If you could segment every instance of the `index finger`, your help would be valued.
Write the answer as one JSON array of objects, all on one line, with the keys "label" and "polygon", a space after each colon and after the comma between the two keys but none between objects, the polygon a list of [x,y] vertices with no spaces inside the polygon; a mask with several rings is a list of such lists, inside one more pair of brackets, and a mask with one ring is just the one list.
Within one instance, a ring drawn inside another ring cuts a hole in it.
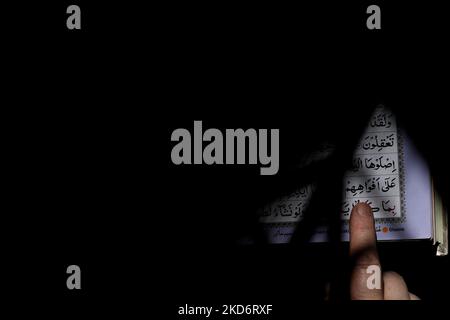
[{"label": "index finger", "polygon": [[[350,293],[351,299],[364,300],[379,300],[383,299],[383,295],[380,263],[376,246],[376,235],[373,212],[370,206],[365,203],[359,203],[352,209],[350,220],[350,255],[353,260],[352,270],[350,284]],[[374,278],[371,272],[378,272],[376,275],[380,278],[375,280],[375,287],[367,282]]]}]

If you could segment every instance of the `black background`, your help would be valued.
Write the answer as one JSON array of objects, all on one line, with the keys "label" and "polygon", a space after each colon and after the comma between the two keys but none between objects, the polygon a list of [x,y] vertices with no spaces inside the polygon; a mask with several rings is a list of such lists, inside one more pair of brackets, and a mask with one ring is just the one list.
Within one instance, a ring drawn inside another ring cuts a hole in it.
[{"label": "black background", "polygon": [[[12,178],[7,186],[6,248],[13,258],[8,259],[15,296],[40,297],[77,311],[91,306],[101,310],[136,310],[162,299],[166,316],[176,315],[176,306],[187,303],[210,304],[240,303],[275,304],[278,315],[293,312],[301,316],[305,300],[321,300],[325,281],[337,283],[334,299],[345,302],[348,264],[345,245],[337,243],[312,247],[304,243],[310,229],[306,228],[290,246],[270,246],[262,242],[250,247],[236,246],[236,240],[248,234],[258,235],[253,212],[264,203],[296,186],[298,177],[326,181],[314,208],[330,219],[339,201],[339,176],[346,167],[353,145],[367,120],[373,107],[382,102],[394,110],[429,162],[439,190],[448,201],[449,173],[445,154],[447,145],[448,67],[447,30],[445,9],[437,2],[376,2],[382,9],[382,30],[366,30],[366,7],[372,3],[306,2],[295,5],[268,3],[169,3],[165,5],[103,1],[57,1],[18,5],[3,12],[7,18],[5,44],[7,76],[5,88],[5,141],[12,151],[7,153],[8,171]],[[170,134],[176,128],[192,128],[194,120],[203,120],[204,127],[225,128],[280,128],[280,172],[275,176],[260,176],[257,166],[172,166]],[[448,300],[448,258],[435,258],[427,244],[381,244],[380,251],[383,267],[401,272],[412,290],[426,301]],[[340,148],[333,166],[326,164],[301,171],[295,168],[296,161],[325,139],[336,143]],[[83,290],[67,291],[65,269],[71,264],[81,265]],[[67,5],[79,4],[82,11],[82,30],[66,30]]]}]

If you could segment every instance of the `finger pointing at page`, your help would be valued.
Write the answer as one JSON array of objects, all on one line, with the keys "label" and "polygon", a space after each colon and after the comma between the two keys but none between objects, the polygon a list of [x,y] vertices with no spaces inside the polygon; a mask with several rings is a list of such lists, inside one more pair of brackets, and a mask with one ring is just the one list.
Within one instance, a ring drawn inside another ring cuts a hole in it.
[{"label": "finger pointing at page", "polygon": [[376,235],[374,223],[374,219],[371,207],[367,204],[363,203],[359,203],[353,208],[350,219],[350,254],[353,260],[353,263],[350,284],[350,295],[351,299],[369,300],[378,300],[383,299],[383,293],[380,264],[376,247]]}]

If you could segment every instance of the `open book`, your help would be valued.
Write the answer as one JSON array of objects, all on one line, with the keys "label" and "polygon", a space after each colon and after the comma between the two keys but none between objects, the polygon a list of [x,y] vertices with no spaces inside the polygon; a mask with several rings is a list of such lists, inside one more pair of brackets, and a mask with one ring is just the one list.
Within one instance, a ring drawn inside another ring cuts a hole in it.
[{"label": "open book", "polygon": [[[378,106],[374,112],[353,156],[353,167],[344,175],[341,216],[343,221],[342,228],[342,240],[348,241],[348,221],[353,206],[359,202],[367,202],[373,208],[378,240],[411,240],[424,239],[433,240],[438,247],[437,254],[446,255],[448,250],[447,235],[447,217],[440,198],[433,188],[431,176],[427,164],[406,134],[398,128],[394,114],[384,106]],[[301,220],[316,186],[312,184],[303,187],[288,195],[278,199],[261,210],[260,221],[271,243],[288,243],[296,227]],[[311,155],[307,162],[325,158],[333,151],[333,146],[325,146]],[[327,240],[327,228],[319,227],[311,240],[313,242],[322,242]]]}]

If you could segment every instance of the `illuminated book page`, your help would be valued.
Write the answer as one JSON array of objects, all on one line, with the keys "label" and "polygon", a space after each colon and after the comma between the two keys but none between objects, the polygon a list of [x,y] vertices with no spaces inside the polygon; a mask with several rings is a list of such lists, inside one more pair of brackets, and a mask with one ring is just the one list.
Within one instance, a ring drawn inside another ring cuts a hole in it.
[{"label": "illuminated book page", "polygon": [[[425,162],[404,132],[398,130],[395,116],[387,109],[379,106],[374,112],[354,152],[351,168],[345,173],[342,184],[342,202],[341,217],[343,221],[342,230],[342,240],[348,240],[348,221],[353,206],[359,202],[367,202],[373,209],[378,240],[415,239],[425,239],[430,237],[431,229],[431,198],[429,170]],[[303,215],[315,190],[315,184],[303,186],[291,193],[274,201],[260,210],[260,220],[270,243],[284,243],[289,242],[299,222],[303,219]],[[334,151],[334,145],[325,145],[302,161],[299,167],[328,158]],[[319,226],[316,231],[311,241],[318,242],[327,240],[327,226]]]},{"label": "illuminated book page", "polygon": [[368,202],[372,208],[375,218],[398,218],[402,216],[401,203],[401,186],[399,162],[399,152],[397,128],[395,118],[389,110],[379,107],[375,111],[362,137],[354,154],[353,161],[353,168],[347,172],[344,178],[344,187],[342,215],[343,219],[348,219],[350,215],[352,207],[359,202]]}]

